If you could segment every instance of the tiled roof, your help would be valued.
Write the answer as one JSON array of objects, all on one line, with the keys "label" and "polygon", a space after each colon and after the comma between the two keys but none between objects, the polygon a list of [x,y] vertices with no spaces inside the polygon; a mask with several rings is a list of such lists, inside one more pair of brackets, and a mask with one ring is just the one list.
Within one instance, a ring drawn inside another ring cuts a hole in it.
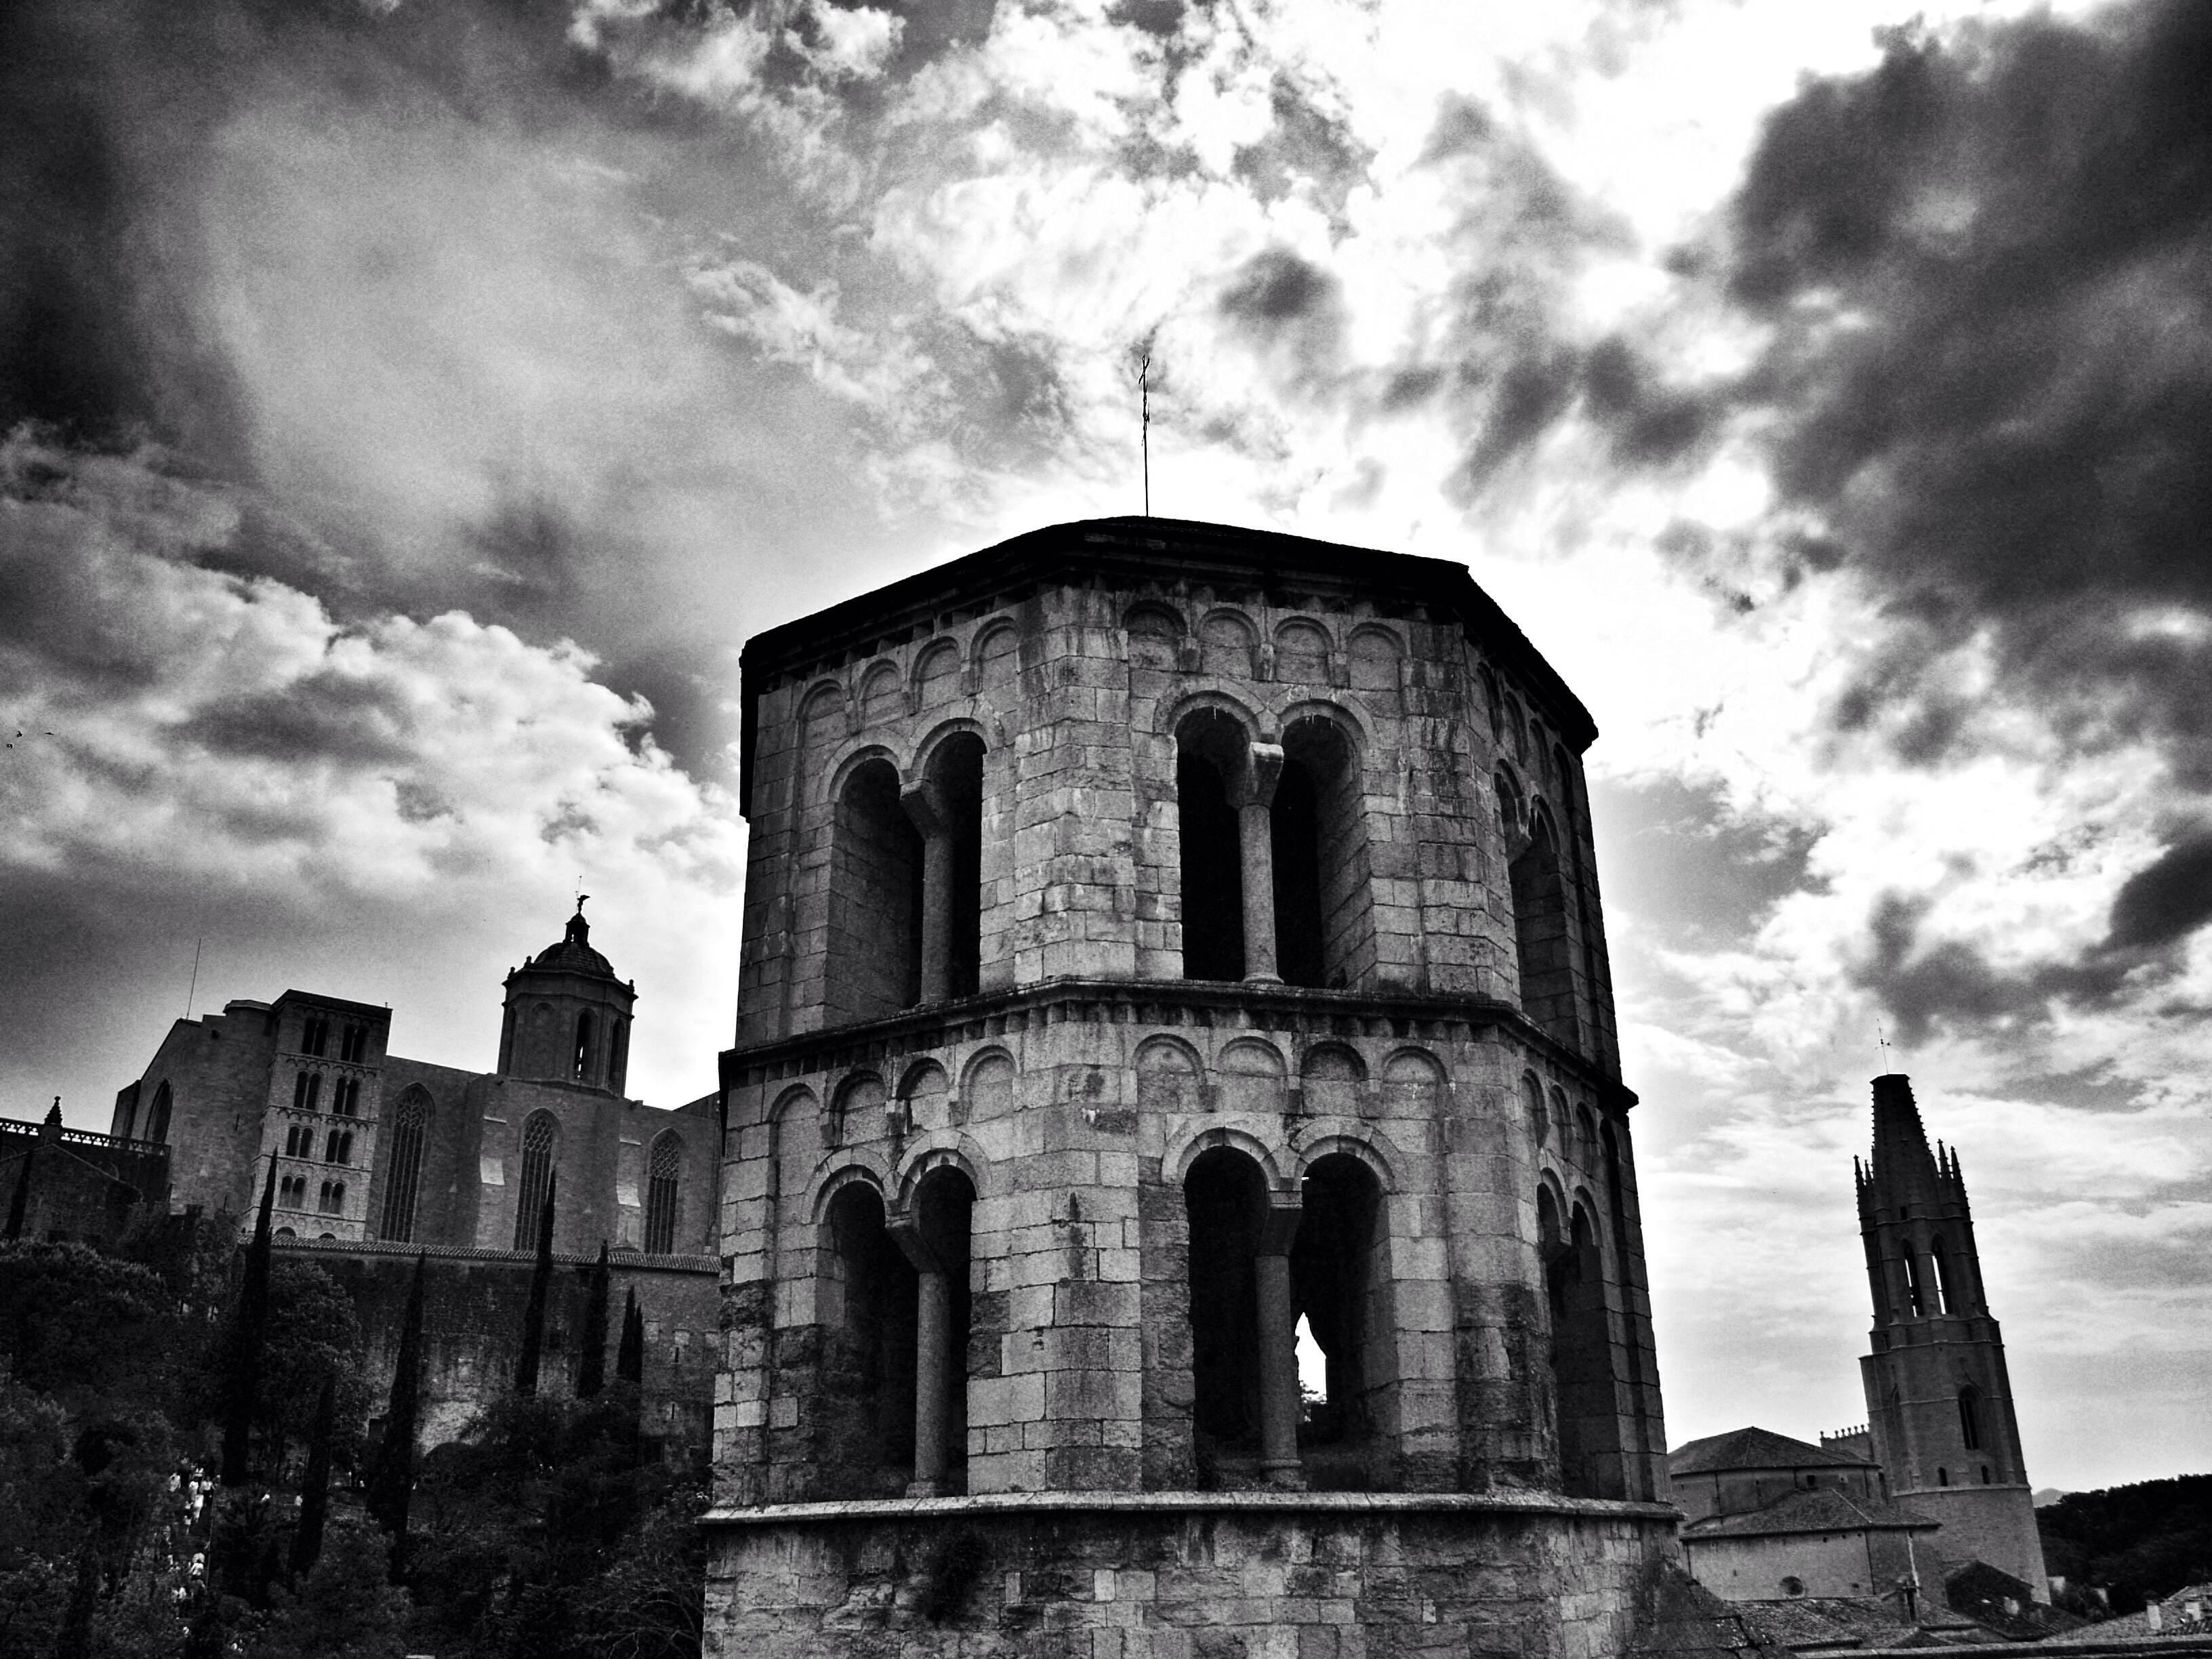
[{"label": "tiled roof", "polygon": [[1706,1517],[1683,1528],[1686,1540],[1765,1535],[1789,1535],[1869,1530],[1924,1530],[1936,1528],[1939,1523],[1887,1502],[1871,1498],[1854,1498],[1830,1488],[1795,1491],[1762,1509],[1749,1513]]},{"label": "tiled roof", "polygon": [[1867,1460],[1838,1449],[1814,1445],[1753,1426],[1688,1443],[1668,1454],[1669,1472],[1680,1475],[1730,1470],[1814,1468],[1864,1468],[1876,1467]]}]

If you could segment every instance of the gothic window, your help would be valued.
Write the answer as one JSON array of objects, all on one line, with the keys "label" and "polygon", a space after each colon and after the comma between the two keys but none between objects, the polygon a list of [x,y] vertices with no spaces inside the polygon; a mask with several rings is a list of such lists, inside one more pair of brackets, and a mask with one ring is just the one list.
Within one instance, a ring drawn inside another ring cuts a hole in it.
[{"label": "gothic window", "polygon": [[652,1144],[649,1155],[645,1224],[645,1251],[651,1255],[672,1254],[678,1217],[678,1184],[683,1151],[681,1139],[672,1130],[660,1134]]},{"label": "gothic window", "polygon": [[901,805],[898,774],[886,760],[872,758],[854,769],[840,791],[835,805],[825,994],[832,1020],[849,1021],[877,1018],[915,1005],[921,997],[921,945],[923,919],[922,839]]},{"label": "gothic window", "polygon": [[1246,970],[1242,853],[1238,811],[1231,797],[1232,786],[1241,784],[1249,769],[1249,738],[1235,719],[1217,710],[1202,709],[1187,717],[1177,728],[1177,800],[1180,842],[1183,978],[1196,980],[1242,980]]},{"label": "gothic window", "polygon": [[1982,1445],[1980,1397],[1978,1390],[1970,1384],[1959,1389],[1957,1396],[1958,1410],[1963,1444],[1967,1450],[1979,1450]]},{"label": "gothic window", "polygon": [[1929,1258],[1933,1267],[1934,1285],[1941,1312],[1948,1315],[1958,1314],[1960,1310],[1948,1252],[1940,1234],[1930,1240]]},{"label": "gothic window", "polygon": [[1257,1260],[1267,1204],[1264,1176],[1253,1159],[1231,1148],[1215,1147],[1194,1159],[1183,1184],[1188,1225],[1188,1275],[1196,1452],[1201,1470],[1226,1456],[1251,1459],[1261,1450],[1261,1334],[1258,1319]]},{"label": "gothic window", "polygon": [[540,1110],[531,1115],[524,1127],[521,1175],[514,1224],[513,1249],[519,1251],[535,1250],[544,1210],[556,1165],[559,1125],[552,1112]]},{"label": "gothic window", "polygon": [[842,1468],[827,1471],[828,1496],[849,1497],[900,1492],[911,1472],[915,1432],[917,1274],[886,1230],[881,1198],[866,1182],[852,1182],[835,1193],[824,1218],[821,1313],[826,1346],[824,1415],[829,1419],[829,1442],[845,1453]]},{"label": "gothic window", "polygon": [[1341,989],[1359,982],[1373,970],[1375,956],[1363,797],[1357,756],[1341,728],[1329,719],[1313,717],[1293,722],[1284,733],[1285,763],[1269,809],[1279,973],[1287,983]]},{"label": "gothic window", "polygon": [[157,1144],[165,1144],[168,1138],[173,1107],[173,1097],[170,1086],[165,1080],[157,1088],[148,1127],[148,1139]]},{"label": "gothic window", "polygon": [[594,1023],[590,1011],[581,1011],[577,1016],[572,1054],[571,1075],[573,1079],[587,1083],[593,1080],[594,1039]]},{"label": "gothic window", "polygon": [[350,1131],[333,1129],[329,1132],[325,1143],[324,1162],[331,1164],[349,1164],[354,1136]]},{"label": "gothic window", "polygon": [[410,1242],[413,1237],[428,1123],[431,1103],[428,1093],[418,1086],[410,1088],[400,1098],[392,1121],[380,1237],[392,1242]]},{"label": "gothic window", "polygon": [[1904,1258],[1907,1283],[1909,1305],[1911,1317],[1925,1317],[1932,1312],[1923,1279],[1923,1270],[1917,1255],[1908,1243]]}]

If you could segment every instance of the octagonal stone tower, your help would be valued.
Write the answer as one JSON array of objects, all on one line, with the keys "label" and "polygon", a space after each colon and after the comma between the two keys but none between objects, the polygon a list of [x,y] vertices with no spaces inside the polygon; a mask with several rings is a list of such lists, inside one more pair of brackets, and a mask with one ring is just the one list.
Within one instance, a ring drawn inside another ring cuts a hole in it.
[{"label": "octagonal stone tower", "polygon": [[1673,1547],[1637,1194],[1580,756],[1596,735],[1588,712],[1462,567],[1219,526],[1125,518],[1041,530],[756,637],[743,654],[744,805],[752,824],[736,1046],[725,1054],[725,1367],[718,1391],[708,1639],[731,1656],[824,1652],[1152,1654],[1618,1653],[1631,1644],[1636,1584]]}]

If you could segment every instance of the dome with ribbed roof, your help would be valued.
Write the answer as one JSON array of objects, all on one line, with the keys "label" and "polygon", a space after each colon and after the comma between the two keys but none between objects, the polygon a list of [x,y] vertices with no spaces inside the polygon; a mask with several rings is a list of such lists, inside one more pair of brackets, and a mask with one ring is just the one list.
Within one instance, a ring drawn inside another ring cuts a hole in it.
[{"label": "dome with ribbed roof", "polygon": [[589,924],[582,911],[583,898],[579,897],[577,912],[569,920],[562,939],[526,961],[526,966],[533,969],[582,972],[611,978],[617,977],[606,957],[589,945]]}]

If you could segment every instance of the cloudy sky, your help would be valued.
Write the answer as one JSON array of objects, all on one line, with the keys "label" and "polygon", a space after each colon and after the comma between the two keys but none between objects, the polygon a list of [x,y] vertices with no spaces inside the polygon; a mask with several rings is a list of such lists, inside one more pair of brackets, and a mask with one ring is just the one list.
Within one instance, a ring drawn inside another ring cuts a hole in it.
[{"label": "cloudy sky", "polygon": [[503,970],[553,939],[580,882],[603,945],[642,990],[633,1081],[666,1104],[708,1091],[731,1021],[744,829],[731,801],[735,652],[749,633],[1031,526],[1138,507],[1133,363],[1152,351],[1156,507],[1466,562],[1583,695],[1604,732],[1590,757],[1674,1438],[1752,1423],[1804,1437],[1864,1418],[1856,1367],[1868,1319],[1849,1182],[1881,1032],[1966,1168],[2035,1482],[2076,1488],[2212,1468],[2212,12],[2187,0],[2094,8],[1766,0],[1482,5],[1466,0],[31,0],[0,12],[0,1111],[97,1126],[185,1003],[198,951],[199,1008],[298,985],[392,1005],[402,1051],[471,1068],[491,1063]]}]

